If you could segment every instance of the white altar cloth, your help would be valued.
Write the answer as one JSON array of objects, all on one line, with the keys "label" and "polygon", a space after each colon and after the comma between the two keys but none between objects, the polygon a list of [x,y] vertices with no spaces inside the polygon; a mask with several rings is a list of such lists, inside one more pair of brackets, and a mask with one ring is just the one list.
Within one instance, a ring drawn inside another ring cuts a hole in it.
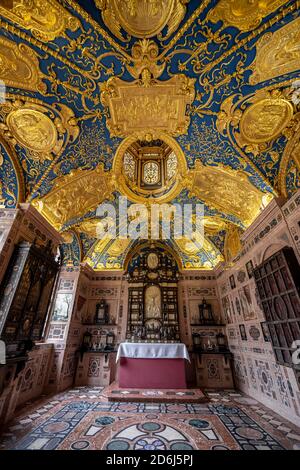
[{"label": "white altar cloth", "polygon": [[190,362],[189,354],[185,344],[181,343],[121,343],[118,349],[116,359],[116,363],[121,357],[134,358],[146,358],[144,359],[161,358],[176,359],[180,358],[188,360]]}]

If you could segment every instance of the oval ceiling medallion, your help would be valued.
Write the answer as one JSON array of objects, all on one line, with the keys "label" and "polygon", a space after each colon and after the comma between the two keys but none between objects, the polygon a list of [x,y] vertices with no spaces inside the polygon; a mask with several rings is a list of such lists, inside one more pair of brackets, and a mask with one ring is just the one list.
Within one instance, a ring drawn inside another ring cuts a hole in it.
[{"label": "oval ceiling medallion", "polygon": [[37,152],[49,152],[55,147],[57,140],[57,132],[55,127],[50,118],[41,112],[36,110],[26,108],[22,108],[11,112],[8,116],[6,122],[10,131],[19,144]]},{"label": "oval ceiling medallion", "polygon": [[113,0],[114,11],[123,29],[131,35],[136,37],[145,38],[155,36],[165,27],[169,20],[174,7],[174,0],[153,0],[155,1],[143,0],[134,1],[130,0]]},{"label": "oval ceiling medallion", "polygon": [[257,143],[267,142],[279,136],[280,134],[290,121],[293,115],[293,105],[286,100],[282,99],[272,99],[268,98],[259,101],[251,105],[244,113],[241,119],[240,126],[241,133],[244,138],[250,142]]}]

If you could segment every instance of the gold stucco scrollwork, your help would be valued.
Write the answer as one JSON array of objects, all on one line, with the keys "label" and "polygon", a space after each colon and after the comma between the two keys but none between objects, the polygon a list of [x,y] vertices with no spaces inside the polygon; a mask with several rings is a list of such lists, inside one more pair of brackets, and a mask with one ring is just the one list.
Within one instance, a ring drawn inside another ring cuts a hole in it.
[{"label": "gold stucco scrollwork", "polygon": [[43,75],[39,69],[39,62],[36,53],[30,47],[25,44],[17,44],[4,37],[0,37],[0,79],[8,86],[29,90],[42,92],[43,94],[46,90],[46,84],[42,82]]},{"label": "gold stucco scrollwork", "polygon": [[262,19],[286,3],[286,0],[271,0],[267,1],[255,0],[219,0],[216,6],[208,14],[207,18],[214,22],[221,20],[225,26],[234,26],[243,31],[249,31],[259,26]]},{"label": "gold stucco scrollwork", "polygon": [[164,38],[168,37],[175,32],[184,17],[186,13],[186,5],[190,0],[98,0],[94,0],[101,13],[103,21],[110,30],[118,39],[123,40],[122,29],[126,31],[130,36],[141,38],[149,38],[158,35],[167,25],[167,32]]},{"label": "gold stucco scrollwork", "polygon": [[79,19],[73,16],[55,0],[15,0],[12,2],[7,2],[0,6],[0,14],[14,23],[17,24],[23,28],[31,31],[34,36],[43,41],[50,41],[60,36],[64,36],[67,30],[75,31],[80,25]]}]

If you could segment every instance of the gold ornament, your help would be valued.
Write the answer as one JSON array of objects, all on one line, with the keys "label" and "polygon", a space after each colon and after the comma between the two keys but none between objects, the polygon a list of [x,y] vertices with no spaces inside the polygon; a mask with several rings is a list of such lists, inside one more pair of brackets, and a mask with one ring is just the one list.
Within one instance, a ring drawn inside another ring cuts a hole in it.
[{"label": "gold ornament", "polygon": [[23,28],[31,31],[34,36],[43,41],[49,41],[53,40],[57,37],[65,35],[67,29],[74,31],[79,28],[80,22],[77,18],[73,16],[55,0],[15,0],[0,5],[0,14],[4,17]]},{"label": "gold ornament", "polygon": [[257,52],[255,60],[251,66],[253,73],[250,78],[250,83],[254,84],[271,79],[278,76],[293,72],[299,69],[300,57],[300,18],[298,18],[272,33],[267,33],[257,42],[256,47]]},{"label": "gold ornament", "polygon": [[252,185],[244,172],[231,169],[221,164],[217,166],[204,166],[200,160],[196,160],[195,169],[189,171],[189,184],[190,196],[195,196],[206,203],[209,206],[229,215],[234,215],[246,226],[250,225],[260,212],[262,205],[262,201],[264,194]]},{"label": "gold ornament", "polygon": [[47,88],[45,83],[42,82],[43,75],[39,69],[39,62],[34,50],[24,44],[18,44],[3,37],[0,37],[0,77],[4,82],[8,86],[45,93]]},{"label": "gold ornament", "polygon": [[160,196],[160,190],[154,190],[150,192],[156,196],[154,197],[149,196],[149,192],[141,190],[134,181],[128,180],[124,171],[124,155],[129,147],[136,142],[139,137],[144,139],[144,134],[138,135],[135,134],[123,140],[117,150],[114,158],[112,171],[118,183],[118,188],[122,195],[126,195],[130,201],[137,202],[137,203],[142,202],[146,204],[157,203],[161,203],[170,201],[179,194],[184,187],[188,178],[188,173],[186,161],[183,151],[175,139],[164,133],[160,132],[153,134],[151,138],[160,139],[170,147],[177,157],[177,174],[171,187],[164,186],[162,194]]},{"label": "gold ornament", "polygon": [[107,252],[110,256],[117,257],[124,253],[127,249],[129,245],[131,242],[132,241],[128,238],[129,239],[116,239],[111,245],[108,249]]},{"label": "gold ornament", "polygon": [[1,111],[4,118],[4,122],[0,123],[0,133],[12,148],[18,145],[25,147],[31,158],[42,161],[47,159],[52,160],[54,156],[59,154],[69,142],[74,142],[78,136],[79,130],[73,111],[65,105],[56,103],[48,107],[45,103],[41,104],[37,104],[37,100],[32,100],[28,98],[20,97],[16,97],[8,94],[6,97],[6,102],[2,104]]},{"label": "gold ornament", "polygon": [[138,41],[133,45],[131,53],[131,61],[134,65],[127,65],[127,69],[132,76],[137,79],[141,79],[141,84],[144,86],[149,86],[151,83],[153,78],[158,78],[162,73],[165,67],[165,63],[157,64],[157,60],[159,52],[158,45],[153,41],[143,39]]},{"label": "gold ornament", "polygon": [[256,0],[219,0],[216,6],[208,13],[207,17],[210,21],[215,22],[221,20],[225,26],[233,26],[242,31],[249,31],[257,27],[261,23],[262,19],[277,9],[282,5],[286,3],[286,0],[270,0],[266,1]]},{"label": "gold ornament", "polygon": [[188,127],[190,123],[190,119],[186,114],[186,107],[193,102],[195,95],[194,84],[196,79],[191,79],[183,75],[175,75],[170,80],[164,81],[160,81],[154,80],[146,86],[141,86],[140,81],[128,82],[112,76],[107,82],[101,84],[101,101],[103,105],[109,108],[110,117],[107,120],[107,125],[111,136],[125,137],[133,133],[143,133],[164,132],[170,135],[176,136],[187,133]]},{"label": "gold ornament", "polygon": [[23,108],[11,112],[7,117],[6,122],[9,130],[16,140],[22,145],[37,152],[51,152],[55,146],[57,141],[57,133],[56,128],[50,118],[41,112],[36,110]]},{"label": "gold ornament", "polygon": [[62,177],[56,179],[55,187],[46,195],[40,199],[35,199],[33,203],[46,219],[58,230],[69,220],[79,217],[94,209],[102,202],[110,197],[115,187],[114,179],[108,173],[104,171],[103,164],[99,164],[96,169],[87,171],[79,169],[71,171],[69,175]]},{"label": "gold ornament", "polygon": [[113,34],[121,40],[125,40],[121,32],[122,27],[126,32],[132,36],[142,38],[149,38],[158,35],[167,25],[167,32],[165,38],[167,38],[174,32],[175,32],[186,13],[186,5],[190,0],[95,0],[96,5],[100,10],[104,22]]},{"label": "gold ornament", "polygon": [[252,143],[257,143],[267,142],[279,136],[283,130],[288,124],[292,118],[293,114],[293,106],[289,101],[279,98],[266,98],[255,103],[248,107],[241,117],[240,125],[240,129],[243,139]]},{"label": "gold ornament", "polygon": [[240,228],[236,226],[230,225],[230,226],[226,234],[224,248],[225,261],[229,262],[235,258],[238,254],[242,247],[240,237],[242,232]]}]

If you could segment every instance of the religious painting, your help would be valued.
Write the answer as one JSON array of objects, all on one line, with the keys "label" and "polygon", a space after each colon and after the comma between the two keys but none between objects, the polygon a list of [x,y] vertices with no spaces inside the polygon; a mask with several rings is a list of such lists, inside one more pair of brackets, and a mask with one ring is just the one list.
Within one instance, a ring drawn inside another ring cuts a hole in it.
[{"label": "religious painting", "polygon": [[53,312],[52,321],[67,321],[68,319],[71,304],[72,300],[72,294],[70,293],[58,293],[56,299],[54,308]]},{"label": "religious painting", "polygon": [[240,324],[239,326],[241,338],[243,341],[247,341],[247,336],[245,326],[244,324]]},{"label": "religious painting", "polygon": [[249,278],[249,279],[253,277],[253,269],[254,269],[253,265],[252,260],[249,260],[246,264],[247,273]]},{"label": "religious painting", "polygon": [[229,278],[231,289],[234,289],[236,286],[234,275],[231,275]]},{"label": "religious painting", "polygon": [[270,342],[270,333],[267,322],[261,322],[261,328],[263,333],[264,341],[266,342]]},{"label": "religious painting", "polygon": [[146,317],[147,319],[154,318],[161,318],[161,292],[159,287],[154,285],[147,287],[147,288],[145,292],[145,311]]}]

